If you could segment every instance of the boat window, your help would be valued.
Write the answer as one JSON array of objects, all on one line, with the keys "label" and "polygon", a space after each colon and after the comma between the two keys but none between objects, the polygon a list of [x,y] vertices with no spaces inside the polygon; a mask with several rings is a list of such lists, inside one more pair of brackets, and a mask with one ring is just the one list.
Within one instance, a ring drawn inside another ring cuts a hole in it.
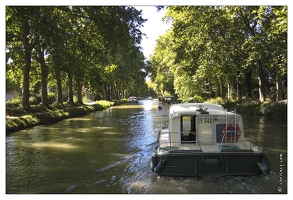
[{"label": "boat window", "polygon": [[196,140],[195,133],[195,116],[181,116],[181,143],[188,143],[192,142],[193,144]]}]

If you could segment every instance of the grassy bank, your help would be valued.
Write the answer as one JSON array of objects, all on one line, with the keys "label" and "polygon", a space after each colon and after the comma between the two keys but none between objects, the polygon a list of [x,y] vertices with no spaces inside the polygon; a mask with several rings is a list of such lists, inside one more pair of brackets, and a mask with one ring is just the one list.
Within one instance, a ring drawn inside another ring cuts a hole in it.
[{"label": "grassy bank", "polygon": [[96,104],[90,105],[74,105],[66,104],[63,106],[57,104],[53,104],[48,107],[43,107],[45,106],[39,105],[31,106],[31,110],[28,112],[23,109],[19,104],[6,104],[6,134],[39,125],[51,124],[67,118],[83,116],[84,115],[91,112],[102,110],[114,105],[118,105],[126,102],[126,100],[105,101],[104,100],[100,101],[96,101]]}]

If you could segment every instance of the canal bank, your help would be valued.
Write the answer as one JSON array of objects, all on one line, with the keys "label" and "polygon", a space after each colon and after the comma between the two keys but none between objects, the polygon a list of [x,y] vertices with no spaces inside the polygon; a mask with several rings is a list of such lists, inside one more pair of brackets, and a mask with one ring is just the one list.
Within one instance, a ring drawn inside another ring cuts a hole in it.
[{"label": "canal bank", "polygon": [[87,114],[91,112],[98,111],[108,108],[112,106],[119,105],[127,102],[124,100],[107,101],[103,100],[101,101],[96,101],[95,104],[89,104],[91,105],[86,104],[77,106],[63,106],[65,107],[57,106],[52,106],[48,108],[38,106],[40,107],[34,109],[30,112],[26,113],[20,109],[10,109],[6,107],[6,134],[18,131],[23,129],[30,128],[34,126],[50,124],[69,118],[82,116]]}]

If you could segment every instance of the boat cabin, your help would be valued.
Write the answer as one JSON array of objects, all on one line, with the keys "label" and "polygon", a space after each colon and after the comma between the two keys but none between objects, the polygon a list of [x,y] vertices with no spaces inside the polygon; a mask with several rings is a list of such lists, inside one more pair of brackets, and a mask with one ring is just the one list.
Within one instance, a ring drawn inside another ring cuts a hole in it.
[{"label": "boat cabin", "polygon": [[[201,148],[200,145],[216,145],[225,143],[229,142],[236,143],[239,139],[239,141],[244,138],[244,132],[243,128],[242,117],[236,113],[228,112],[220,105],[204,103],[190,103],[186,104],[175,104],[170,107],[168,123],[168,128],[162,129],[160,141],[161,146],[177,146],[178,148],[187,146],[184,144],[188,144],[189,148],[193,149],[197,148]],[[193,147],[189,144],[196,144],[197,147]]]}]

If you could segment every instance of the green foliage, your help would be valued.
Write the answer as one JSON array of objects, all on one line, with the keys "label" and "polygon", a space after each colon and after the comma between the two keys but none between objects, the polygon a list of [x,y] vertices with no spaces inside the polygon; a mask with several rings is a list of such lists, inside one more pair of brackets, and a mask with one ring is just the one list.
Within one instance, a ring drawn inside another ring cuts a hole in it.
[{"label": "green foliage", "polygon": [[230,111],[234,111],[236,109],[236,113],[255,115],[262,115],[268,119],[271,119],[285,121],[287,120],[287,103],[282,101],[282,102],[267,101],[262,103],[249,99],[244,99],[236,101],[225,100],[220,98],[214,98],[212,99],[208,99],[206,102],[223,105],[222,106],[225,108]]},{"label": "green foliage", "polygon": [[118,100],[112,100],[114,104],[112,105],[118,105],[127,103],[130,101],[127,99],[122,99]]},{"label": "green foliage", "polygon": [[7,89],[18,89],[22,87],[23,91],[22,103],[28,110],[31,105],[37,104],[39,101],[38,97],[30,95],[29,91],[33,91],[42,95],[43,102],[53,103],[57,100],[51,95],[46,96],[46,92],[39,92],[47,90],[48,85],[56,91],[55,96],[58,92],[58,103],[63,104],[62,91],[68,91],[69,100],[73,103],[73,94],[77,97],[76,101],[82,103],[82,86],[86,87],[90,90],[92,94],[103,96],[108,99],[113,98],[119,99],[131,92],[145,87],[143,83],[146,75],[143,71],[145,67],[144,57],[140,49],[140,43],[143,33],[139,30],[146,20],[142,18],[142,12],[130,6],[11,6],[7,6],[6,9],[6,58],[7,66],[6,74]]},{"label": "green foliage", "polygon": [[247,101],[239,102],[238,100],[237,105],[237,112],[244,114],[252,114],[250,115],[262,114],[260,113],[260,109],[261,103],[258,101]]},{"label": "green foliage", "polygon": [[217,104],[224,105],[226,101],[224,101],[226,100],[220,97],[216,97],[218,98],[211,98],[206,101],[207,102],[214,104]]},{"label": "green foliage", "polygon": [[[268,97],[279,100],[287,97],[286,93],[287,83],[287,6],[169,6],[166,14],[165,19],[172,22],[172,26],[169,31],[158,39],[154,54],[150,60],[153,68],[151,78],[155,85],[155,90],[160,93],[170,92],[168,85],[172,85],[174,90],[174,94],[177,94],[181,100],[186,101],[192,97],[197,96],[207,99],[219,97],[227,99],[241,99],[245,97],[258,101],[263,101]],[[247,112],[253,112],[254,108],[247,108]],[[256,108],[258,103],[251,105]],[[229,107],[231,102],[226,102]],[[272,94],[271,91],[277,91]]]},{"label": "green foliage", "polygon": [[23,115],[22,117],[16,118],[6,118],[6,133],[10,133],[11,132],[20,130],[25,128],[29,128],[38,125],[40,121],[36,116],[30,115]]},{"label": "green foliage", "polygon": [[286,121],[287,119],[287,103],[283,102],[267,102],[263,104],[262,103],[261,109],[262,107],[262,111],[264,115],[264,116],[270,119],[274,119]]},{"label": "green foliage", "polygon": [[49,92],[48,94],[48,98],[49,104],[51,104],[55,102],[56,102],[56,94],[52,92]]},{"label": "green foliage", "polygon": [[104,100],[99,100],[101,101],[96,101],[96,104],[100,105],[101,107],[106,108],[111,106],[114,105],[114,102],[112,102]]},{"label": "green foliage", "polygon": [[200,96],[197,95],[191,98],[188,98],[188,102],[193,103],[191,102],[202,103],[205,101],[204,98],[203,98]]},{"label": "green foliage", "polygon": [[41,97],[37,96],[32,96],[29,98],[30,104],[31,105],[37,105],[41,103]]},{"label": "green foliage", "polygon": [[245,100],[226,100],[222,98],[212,98],[205,101],[207,102],[221,105],[229,111],[234,111],[235,109],[237,113],[246,114],[251,114],[253,115],[258,114],[262,114],[260,113],[260,109],[261,103],[258,101],[254,101],[250,99]]},{"label": "green foliage", "polygon": [[19,97],[17,98],[13,98],[7,101],[6,104],[8,107],[13,107],[11,106],[18,107],[19,107],[21,103],[21,98]]}]

